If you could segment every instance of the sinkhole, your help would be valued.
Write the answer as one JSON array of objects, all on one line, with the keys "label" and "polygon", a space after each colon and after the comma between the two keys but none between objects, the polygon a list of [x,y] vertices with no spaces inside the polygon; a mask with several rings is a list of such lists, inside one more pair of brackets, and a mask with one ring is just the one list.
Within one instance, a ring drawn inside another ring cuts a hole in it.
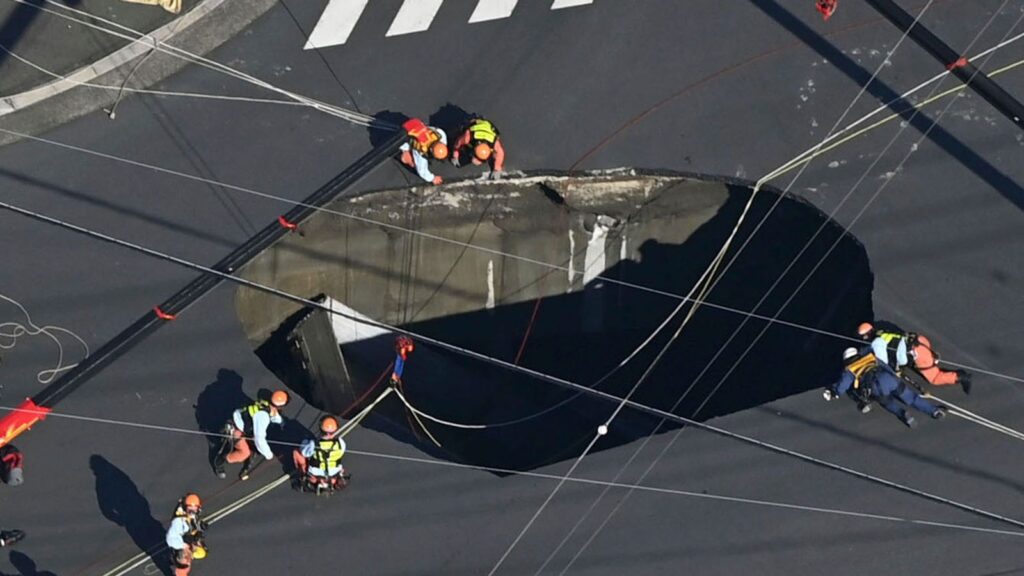
[{"label": "sinkhole", "polygon": [[[318,211],[303,227],[261,254],[240,273],[245,278],[326,303],[349,316],[365,317],[620,396],[626,395],[678,328],[689,306],[628,363],[616,369],[674,310],[718,252],[752,195],[750,183],[733,179],[633,169],[589,174],[534,174],[498,182],[466,181],[440,186],[370,192],[328,206],[350,217]],[[632,398],[637,402],[703,421],[824,385],[836,375],[843,342],[814,330],[843,334],[871,316],[872,275],[864,246],[814,206],[766,187],[757,195],[721,267],[733,262]],[[424,423],[442,448],[432,445],[397,398],[387,398],[363,424],[455,461],[503,469],[526,470],[577,456],[615,408],[614,404],[420,342],[406,366],[403,392],[416,408],[450,422],[489,425],[480,431]],[[303,398],[324,411],[351,416],[376,395],[366,391],[385,375],[394,355],[394,333],[243,287],[234,303],[246,334],[265,366]],[[626,408],[594,449],[605,449],[648,435],[660,424],[655,417]],[[782,324],[766,321],[777,314]]]}]

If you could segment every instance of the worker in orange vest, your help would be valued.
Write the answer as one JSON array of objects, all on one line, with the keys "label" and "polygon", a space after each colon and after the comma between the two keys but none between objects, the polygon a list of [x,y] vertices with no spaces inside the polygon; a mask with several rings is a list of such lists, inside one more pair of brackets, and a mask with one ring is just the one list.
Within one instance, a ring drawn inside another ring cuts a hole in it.
[{"label": "worker in orange vest", "polygon": [[429,168],[429,159],[442,161],[448,158],[449,153],[446,134],[442,129],[427,125],[419,119],[412,118],[401,125],[408,135],[410,139],[400,147],[401,152],[400,159],[402,163],[414,169],[419,176],[425,181],[437,185],[443,182],[442,177],[431,172]]}]

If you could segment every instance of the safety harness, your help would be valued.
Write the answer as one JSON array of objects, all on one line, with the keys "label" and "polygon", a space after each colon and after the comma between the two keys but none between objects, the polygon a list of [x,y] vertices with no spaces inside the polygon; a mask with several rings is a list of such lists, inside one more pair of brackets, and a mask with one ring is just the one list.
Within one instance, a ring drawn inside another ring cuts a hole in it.
[{"label": "safety harness", "polygon": [[471,146],[483,143],[493,147],[500,133],[499,131],[490,121],[482,119],[474,119],[471,123],[468,128],[471,138]]},{"label": "safety harness", "polygon": [[440,135],[435,131],[431,129],[420,120],[414,118],[403,123],[403,127],[406,131],[410,138],[409,142],[411,147],[423,155],[427,155],[433,145],[440,140]]},{"label": "safety harness", "polygon": [[337,467],[344,454],[344,450],[339,439],[335,438],[329,439],[321,439],[317,444],[311,459],[311,466],[322,469],[326,475],[329,469]]},{"label": "safety harness", "polygon": [[846,369],[854,375],[854,381],[852,387],[853,394],[859,399],[865,402],[869,401],[871,397],[870,385],[867,385],[866,378],[873,375],[878,368],[878,363],[876,358],[871,352],[855,359],[848,364]]}]

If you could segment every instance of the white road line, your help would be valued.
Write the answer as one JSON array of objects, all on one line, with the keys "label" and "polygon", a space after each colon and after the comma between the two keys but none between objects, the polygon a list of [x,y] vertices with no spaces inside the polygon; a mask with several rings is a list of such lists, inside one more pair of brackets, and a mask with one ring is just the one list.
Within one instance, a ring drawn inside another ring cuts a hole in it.
[{"label": "white road line", "polygon": [[368,3],[368,0],[329,0],[328,4],[310,35],[304,48],[306,50],[342,44],[346,42]]},{"label": "white road line", "polygon": [[386,34],[387,37],[424,31],[428,29],[444,0],[405,0]]},{"label": "white road line", "polygon": [[476,7],[469,20],[469,23],[482,22],[510,17],[519,0],[479,0]]},{"label": "white road line", "polygon": [[554,10],[572,7],[587,5],[593,3],[593,0],[554,0],[550,10]]}]

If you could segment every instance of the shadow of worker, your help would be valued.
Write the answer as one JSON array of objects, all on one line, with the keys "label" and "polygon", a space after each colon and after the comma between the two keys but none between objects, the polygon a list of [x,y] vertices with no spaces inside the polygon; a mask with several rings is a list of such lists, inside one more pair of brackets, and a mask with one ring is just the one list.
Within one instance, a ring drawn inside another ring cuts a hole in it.
[{"label": "shadow of worker", "polygon": [[11,565],[18,570],[19,576],[58,576],[54,573],[49,571],[39,571],[34,561],[26,555],[17,551],[11,551],[9,557]]},{"label": "shadow of worker", "polygon": [[97,503],[104,517],[125,529],[129,536],[140,550],[148,554],[163,574],[170,575],[166,557],[156,553],[165,536],[163,525],[152,516],[149,503],[128,475],[101,456],[93,455],[90,459],[90,467],[96,479],[96,489]]},{"label": "shadow of worker", "polygon": [[208,462],[212,467],[214,457],[226,446],[223,434],[225,425],[230,419],[234,410],[248,405],[253,402],[242,390],[243,378],[235,371],[223,368],[218,370],[216,380],[205,387],[198,397],[195,406],[195,417],[199,430],[206,434],[208,445]]}]

